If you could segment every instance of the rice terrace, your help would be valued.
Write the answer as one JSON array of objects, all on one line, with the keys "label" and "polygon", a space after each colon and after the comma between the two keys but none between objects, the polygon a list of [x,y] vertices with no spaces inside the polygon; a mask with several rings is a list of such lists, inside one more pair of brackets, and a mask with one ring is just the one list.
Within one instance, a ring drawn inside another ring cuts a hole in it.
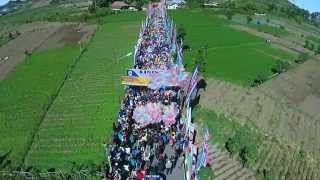
[{"label": "rice terrace", "polygon": [[306,0],[213,0],[205,1],[183,0],[157,0],[153,1],[131,0],[121,1],[95,0],[0,0],[0,179],[90,179],[123,180],[131,179],[144,180],[254,180],[319,180],[320,174],[320,2],[315,2],[309,7]]}]

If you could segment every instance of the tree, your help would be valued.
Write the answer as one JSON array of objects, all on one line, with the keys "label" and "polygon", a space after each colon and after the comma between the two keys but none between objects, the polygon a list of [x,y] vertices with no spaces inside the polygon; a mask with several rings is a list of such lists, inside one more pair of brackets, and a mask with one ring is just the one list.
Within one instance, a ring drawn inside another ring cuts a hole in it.
[{"label": "tree", "polygon": [[270,23],[270,19],[268,17],[266,20],[267,23]]},{"label": "tree", "polygon": [[309,40],[305,40],[305,43],[304,48],[308,48],[310,43]]},{"label": "tree", "polygon": [[199,70],[201,73],[205,73],[206,69],[206,62],[204,53],[203,49],[199,49],[197,52],[197,55],[195,60],[194,61],[195,65],[198,65],[199,66]]},{"label": "tree", "polygon": [[8,36],[10,40],[11,38],[11,40],[15,38],[13,33],[11,32],[9,32]]},{"label": "tree", "polygon": [[263,75],[259,75],[251,82],[250,86],[252,87],[256,87],[264,83],[268,78],[267,76]]},{"label": "tree", "polygon": [[254,19],[249,15],[247,17],[247,22],[249,25],[252,21]]},{"label": "tree", "polygon": [[245,146],[241,148],[240,151],[239,155],[242,166],[245,167],[247,165],[248,161],[248,151],[246,147],[247,146]]},{"label": "tree", "polygon": [[310,48],[309,48],[312,52],[314,50],[315,46],[313,43],[310,43]]},{"label": "tree", "polygon": [[96,3],[98,7],[109,7],[112,2],[112,0],[96,0]]},{"label": "tree", "polygon": [[275,64],[273,68],[271,70],[274,74],[276,73],[280,73],[279,74],[284,72],[288,70],[290,64],[286,61],[284,61],[278,60]]},{"label": "tree", "polygon": [[186,32],[183,26],[179,26],[177,29],[177,40],[179,43],[182,39],[183,41],[186,34]]},{"label": "tree", "polygon": [[317,48],[317,49],[316,53],[319,54],[320,54],[320,43]]},{"label": "tree", "polygon": [[136,1],[137,5],[136,5],[138,10],[142,10],[142,8],[145,3],[145,1],[143,0],[138,0]]},{"label": "tree", "polygon": [[232,20],[233,15],[234,17],[234,13],[231,9],[227,9],[225,12],[225,16],[226,16],[228,20]]},{"label": "tree", "polygon": [[97,2],[96,0],[92,0],[92,2],[93,3],[89,4],[88,9],[89,13],[95,13],[96,12]]},{"label": "tree", "polygon": [[299,59],[295,60],[296,63],[300,63],[299,64],[304,62],[307,61],[308,57],[309,59],[309,55],[306,53],[301,53],[298,58]]}]

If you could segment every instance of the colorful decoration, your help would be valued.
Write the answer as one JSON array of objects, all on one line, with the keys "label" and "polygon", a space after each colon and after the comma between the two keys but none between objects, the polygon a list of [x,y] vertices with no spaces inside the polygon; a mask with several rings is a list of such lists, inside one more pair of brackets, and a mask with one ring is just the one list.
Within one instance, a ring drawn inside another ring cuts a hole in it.
[{"label": "colorful decoration", "polygon": [[143,127],[148,125],[150,124],[157,123],[161,121],[163,121],[166,126],[167,126],[171,125],[175,123],[175,119],[179,112],[178,106],[176,103],[172,103],[169,105],[164,105],[161,103],[148,103],[147,105],[141,106],[136,107],[133,113],[133,119]]},{"label": "colorful decoration", "polygon": [[189,73],[184,72],[183,67],[181,66],[175,66],[170,69],[166,71],[162,71],[158,73],[152,74],[150,75],[151,79],[148,85],[149,88],[152,89],[158,89],[166,87],[171,87],[175,86],[184,87],[188,86],[188,83],[190,78],[188,74]]}]

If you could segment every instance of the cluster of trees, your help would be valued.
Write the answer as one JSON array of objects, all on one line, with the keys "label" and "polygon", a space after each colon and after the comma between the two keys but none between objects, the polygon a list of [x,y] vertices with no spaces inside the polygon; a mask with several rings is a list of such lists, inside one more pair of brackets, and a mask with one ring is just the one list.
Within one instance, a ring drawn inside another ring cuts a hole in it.
[{"label": "cluster of trees", "polygon": [[272,73],[277,74],[279,74],[285,72],[289,69],[289,65],[290,65],[287,61],[283,61],[280,60],[276,61],[276,62],[272,69],[271,68]]},{"label": "cluster of trees", "polygon": [[307,60],[309,57],[308,53],[301,53],[297,59],[294,61],[299,64],[300,64],[306,61],[307,61]]},{"label": "cluster of trees", "polygon": [[311,23],[317,26],[319,26],[320,24],[315,15],[310,14],[310,12],[306,10],[300,8],[292,4],[286,2],[266,1],[262,3],[258,1],[254,0],[243,0],[235,1],[229,0],[224,2],[221,6],[224,11],[224,13],[228,19],[232,19],[232,16],[236,13],[246,14],[261,13],[269,13],[276,14],[287,17],[287,18],[291,18],[295,20],[299,23],[303,21]]},{"label": "cluster of trees", "polygon": [[200,72],[204,75],[205,75],[207,63],[206,62],[206,52],[208,48],[206,46],[201,49],[198,49],[197,52],[196,56],[194,60],[194,66],[197,65],[198,65],[199,71]]},{"label": "cluster of trees", "polygon": [[257,77],[250,82],[250,86],[252,87],[256,87],[262,84],[269,79],[268,78],[266,75],[258,75]]},{"label": "cluster of trees", "polygon": [[[243,129],[242,130],[238,129],[235,132],[234,136],[228,138],[225,143],[225,148],[232,156],[237,155],[243,167],[247,167],[256,160],[257,151],[256,147],[258,142],[259,142],[259,137],[258,137],[249,130]],[[253,137],[258,138],[254,140],[253,141]]]}]

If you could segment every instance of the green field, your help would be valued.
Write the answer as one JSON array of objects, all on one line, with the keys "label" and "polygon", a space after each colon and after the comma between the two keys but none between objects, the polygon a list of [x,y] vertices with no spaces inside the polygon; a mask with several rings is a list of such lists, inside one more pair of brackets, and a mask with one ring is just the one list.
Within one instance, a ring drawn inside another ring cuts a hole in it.
[{"label": "green field", "polygon": [[32,139],[38,128],[38,126],[50,102],[53,98],[65,77],[67,72],[80,53],[78,47],[67,47],[65,48],[48,50],[34,54],[26,58],[25,62],[17,67],[14,71],[10,73],[6,79],[0,82],[0,149],[0,155],[4,155],[5,153],[9,153],[8,159],[12,160],[12,165],[16,165],[21,163],[32,141]]},{"label": "green field", "polygon": [[207,52],[205,57],[207,65],[205,75],[222,79],[237,83],[246,86],[248,86],[251,81],[259,75],[267,76],[271,75],[271,69],[277,60],[282,60],[293,61],[295,56],[274,48],[269,44],[265,43],[265,40],[247,33],[228,28],[229,22],[214,15],[212,13],[195,10],[191,11],[181,10],[171,12],[174,20],[178,27],[183,27],[186,32],[185,43],[191,47],[191,51],[185,51],[184,55],[184,59],[187,69],[191,70],[193,66],[193,62],[197,56],[197,50],[202,48],[207,47]]},{"label": "green field", "polygon": [[99,25],[97,30],[87,51],[82,57],[72,74],[63,87],[59,95],[54,102],[41,125],[26,159],[26,165],[34,165],[44,169],[54,167],[58,169],[68,169],[73,162],[78,164],[85,163],[89,161],[99,164],[105,159],[104,144],[107,137],[111,138],[112,124],[115,120],[119,109],[120,101],[123,94],[123,86],[120,85],[120,75],[124,74],[126,68],[132,64],[132,57],[121,58],[133,50],[141,23],[143,17],[141,13],[130,13],[106,17],[105,24]]}]

